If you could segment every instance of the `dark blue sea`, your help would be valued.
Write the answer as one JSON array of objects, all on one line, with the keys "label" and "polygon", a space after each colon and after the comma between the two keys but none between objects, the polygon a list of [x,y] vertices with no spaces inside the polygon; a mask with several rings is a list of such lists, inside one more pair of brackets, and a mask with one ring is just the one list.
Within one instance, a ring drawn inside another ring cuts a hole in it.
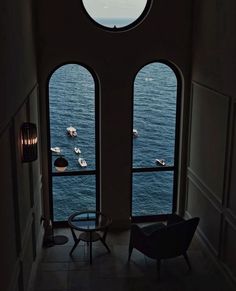
[{"label": "dark blue sea", "polygon": [[[95,170],[95,87],[93,78],[86,68],[75,64],[69,64],[61,67],[55,71],[50,80],[49,87],[50,123],[51,147],[60,147],[62,153],[69,162],[68,171],[75,171],[82,170],[78,163],[79,156],[85,158],[88,165],[86,170]],[[138,130],[139,136],[133,139],[133,168],[144,167],[158,167],[154,159],[165,159],[166,165],[173,165],[174,159],[175,126],[176,104],[176,94],[177,84],[175,74],[166,64],[154,63],[148,65],[141,70],[136,77],[134,85],[134,128]],[[172,209],[173,183],[173,172],[155,172],[133,173],[132,202],[132,215],[153,215],[167,213],[171,213]],[[90,175],[53,177],[54,221],[65,220],[75,210],[95,209],[95,175]],[[69,137],[66,132],[68,125],[77,128],[78,137]],[[74,147],[79,147],[82,153],[78,156],[74,151]],[[52,162],[58,157],[53,155]],[[53,164],[51,169],[55,172]]]}]

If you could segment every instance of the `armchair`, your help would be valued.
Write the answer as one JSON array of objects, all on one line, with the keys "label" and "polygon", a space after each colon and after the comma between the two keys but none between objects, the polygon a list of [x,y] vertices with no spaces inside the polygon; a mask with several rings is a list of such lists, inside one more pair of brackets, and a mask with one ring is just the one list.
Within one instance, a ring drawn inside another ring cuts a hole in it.
[{"label": "armchair", "polygon": [[130,260],[133,248],[137,249],[145,255],[151,258],[156,259],[157,265],[158,274],[160,277],[160,267],[162,259],[173,258],[178,256],[183,255],[188,265],[189,269],[191,269],[191,267],[187,252],[188,249],[199,222],[199,218],[197,217],[186,220],[176,215],[171,216],[166,225],[161,223],[153,224],[142,228],[135,224],[134,223],[131,227],[129,249],[129,255],[128,260]]}]

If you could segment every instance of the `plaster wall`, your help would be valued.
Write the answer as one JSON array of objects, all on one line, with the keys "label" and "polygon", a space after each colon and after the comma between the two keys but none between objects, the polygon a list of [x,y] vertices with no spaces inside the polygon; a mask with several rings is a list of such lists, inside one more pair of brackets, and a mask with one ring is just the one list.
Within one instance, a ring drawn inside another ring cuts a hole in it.
[{"label": "plaster wall", "polygon": [[1,63],[0,70],[0,96],[1,100],[0,113],[0,147],[3,164],[1,168],[1,190],[0,219],[1,237],[0,241],[1,257],[1,271],[0,282],[1,290],[19,290],[23,291],[28,289],[36,256],[41,246],[40,243],[40,218],[42,213],[41,206],[41,180],[40,161],[38,160],[30,164],[21,162],[20,151],[20,128],[22,123],[28,121],[35,122],[38,126],[38,106],[36,58],[35,51],[33,29],[34,25],[32,17],[32,4],[30,0],[15,1],[1,0],[0,19],[1,19],[0,32],[1,41],[0,56]]},{"label": "plaster wall", "polygon": [[236,20],[236,2],[229,0],[225,1],[197,0],[194,4],[193,54],[192,65],[192,85],[189,150],[188,169],[188,180],[187,187],[188,197],[186,205],[186,212],[192,216],[200,216],[200,234],[204,241],[216,256],[223,267],[235,278],[236,274],[236,262],[234,254],[236,253],[236,227],[235,170],[235,127],[236,121],[235,116],[236,100],[235,96],[236,88],[235,78],[236,70],[236,38],[235,34]]},{"label": "plaster wall", "polygon": [[[175,65],[183,80],[182,113],[188,109],[190,61],[191,57],[191,1],[185,0],[176,1],[168,0],[153,1],[149,12],[140,24],[134,28],[120,32],[108,31],[97,26],[89,19],[83,9],[81,1],[71,0],[69,3],[61,0],[55,0],[49,1],[43,0],[38,2],[37,15],[38,19],[37,24],[38,31],[37,38],[37,44],[39,55],[40,98],[42,115],[46,116],[47,108],[47,95],[48,77],[55,68],[62,64],[70,62],[88,66],[94,72],[98,82],[99,115],[100,180],[101,210],[113,218],[113,226],[127,226],[130,221],[131,177],[132,113],[133,84],[136,73],[146,64],[160,60],[166,60]],[[182,160],[184,165],[186,157],[186,120],[182,120]],[[48,184],[47,168],[48,170],[47,159],[43,163],[44,185]],[[42,144],[45,157],[48,151],[48,142],[45,135]],[[47,120],[45,117],[41,125],[44,131],[47,132]],[[45,200],[49,194],[45,191]]]}]

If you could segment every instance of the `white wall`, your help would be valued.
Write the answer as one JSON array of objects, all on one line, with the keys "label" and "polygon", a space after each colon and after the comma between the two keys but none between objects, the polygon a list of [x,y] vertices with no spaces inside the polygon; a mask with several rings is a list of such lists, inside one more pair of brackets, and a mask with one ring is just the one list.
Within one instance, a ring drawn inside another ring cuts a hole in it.
[{"label": "white wall", "polygon": [[236,154],[235,150],[236,140],[235,126],[236,122],[236,99],[235,95],[236,89],[235,77],[236,73],[236,36],[235,32],[236,22],[236,2],[229,0],[224,1],[216,0],[196,0],[194,7],[193,54],[192,79],[191,112],[188,171],[188,181],[187,185],[188,197],[186,208],[187,213],[193,216],[197,215],[201,217],[200,226],[200,233],[204,241],[226,269],[236,279],[236,194],[235,190],[236,160]]},{"label": "white wall", "polygon": [[31,1],[27,0],[19,1],[11,1],[5,0],[1,2],[1,10],[0,14],[1,24],[0,28],[1,32],[1,42],[0,91],[1,100],[0,113],[0,143],[1,159],[3,163],[1,167],[1,190],[0,219],[1,237],[0,241],[1,257],[1,263],[0,290],[27,290],[34,265],[35,259],[40,247],[40,235],[41,229],[40,225],[41,209],[41,183],[40,160],[27,164],[21,163],[20,150],[20,142],[19,137],[21,124],[28,121],[35,122],[38,126],[38,102],[36,61],[34,41]]}]

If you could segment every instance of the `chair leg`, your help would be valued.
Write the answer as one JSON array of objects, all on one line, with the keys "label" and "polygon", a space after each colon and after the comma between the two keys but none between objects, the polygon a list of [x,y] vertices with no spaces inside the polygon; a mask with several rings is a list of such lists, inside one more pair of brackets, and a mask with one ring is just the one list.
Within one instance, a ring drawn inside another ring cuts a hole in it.
[{"label": "chair leg", "polygon": [[161,263],[161,260],[157,259],[156,264],[157,262],[157,271],[158,279],[160,279]]},{"label": "chair leg", "polygon": [[187,254],[188,253],[184,253],[183,255],[187,263],[189,270],[193,269],[192,268]]}]

